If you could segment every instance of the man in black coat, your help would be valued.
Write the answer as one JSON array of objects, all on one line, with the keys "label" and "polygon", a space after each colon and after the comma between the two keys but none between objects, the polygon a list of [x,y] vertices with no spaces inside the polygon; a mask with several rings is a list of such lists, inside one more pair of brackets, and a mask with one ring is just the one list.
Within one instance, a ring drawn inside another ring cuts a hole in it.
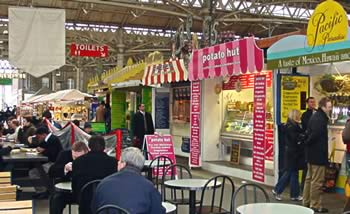
[{"label": "man in black coat", "polygon": [[[61,151],[57,158],[56,162],[50,167],[49,172],[50,177],[57,183],[61,182],[70,181],[72,176],[72,162],[79,157],[87,153],[88,149],[87,145],[83,142],[77,142],[72,145],[72,150]],[[72,193],[56,191],[50,198],[50,214],[62,214],[64,209],[67,204],[74,202],[72,198]]]},{"label": "man in black coat", "polygon": [[111,204],[119,206],[127,210],[131,213],[156,214],[165,214],[165,210],[162,206],[161,197],[158,191],[151,182],[141,175],[141,171],[144,165],[145,158],[139,149],[134,147],[130,147],[125,149],[124,148],[121,159],[118,163],[118,168],[119,172],[112,175],[102,180],[98,186],[92,203],[92,210],[94,214],[101,207],[108,204]]},{"label": "man in black coat", "polygon": [[[38,152],[47,157],[48,157],[48,163],[46,163],[42,165],[43,169],[47,174],[49,170],[49,169],[53,164],[56,160],[58,155],[61,151],[62,150],[62,146],[60,141],[58,137],[49,132],[49,130],[45,127],[41,127],[36,130],[36,138],[38,142],[40,142],[37,148],[36,147],[37,151]],[[53,189],[52,182],[50,181],[48,176],[45,176],[41,174],[39,169],[35,168],[29,171],[29,177],[33,179],[40,178],[42,183],[43,183],[44,188],[35,187],[36,189],[37,194],[32,197],[39,199],[44,198],[45,198],[50,194],[48,193],[53,191]]]},{"label": "man in black coat", "polygon": [[306,158],[308,165],[308,169],[307,176],[305,182],[304,192],[303,197],[303,205],[312,208],[315,212],[324,213],[328,212],[328,209],[322,207],[322,193],[323,195],[322,187],[324,182],[325,176],[326,165],[328,164],[328,128],[329,114],[332,108],[332,104],[330,99],[325,97],[319,101],[319,109],[314,113],[310,119],[308,126],[307,132],[306,147]]},{"label": "man in black coat", "polygon": [[303,113],[301,117],[302,127],[303,131],[306,132],[308,124],[310,119],[313,114],[314,113],[315,113],[317,109],[316,108],[316,101],[314,97],[310,97],[308,98],[307,98],[306,102],[308,106],[307,110]]},{"label": "man in black coat", "polygon": [[105,148],[105,139],[101,136],[92,136],[89,140],[88,145],[90,150],[87,154],[80,157],[73,161],[72,182],[72,190],[74,199],[78,200],[79,206],[79,213],[84,214],[91,214],[90,204],[92,195],[85,195],[81,198],[79,198],[80,191],[84,185],[91,181],[95,180],[99,180],[104,178],[112,174],[117,171],[117,163],[115,158],[109,156],[104,152]]},{"label": "man in black coat", "polygon": [[146,112],[145,111],[145,106],[144,104],[140,104],[138,108],[139,108],[139,111],[134,115],[133,120],[133,128],[134,142],[134,146],[135,146],[141,149],[143,144],[145,134],[146,135],[150,135],[154,134],[154,127],[152,117],[150,113]]}]

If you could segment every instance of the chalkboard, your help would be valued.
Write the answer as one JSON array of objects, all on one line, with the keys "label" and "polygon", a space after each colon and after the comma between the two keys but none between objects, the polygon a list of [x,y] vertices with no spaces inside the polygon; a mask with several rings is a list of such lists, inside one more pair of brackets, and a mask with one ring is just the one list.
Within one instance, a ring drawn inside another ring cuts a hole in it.
[{"label": "chalkboard", "polygon": [[235,164],[239,164],[240,154],[240,144],[239,142],[235,142],[235,140],[232,144],[231,153],[231,162]]},{"label": "chalkboard", "polygon": [[155,128],[158,129],[169,129],[169,93],[157,93],[156,97],[155,98]]}]

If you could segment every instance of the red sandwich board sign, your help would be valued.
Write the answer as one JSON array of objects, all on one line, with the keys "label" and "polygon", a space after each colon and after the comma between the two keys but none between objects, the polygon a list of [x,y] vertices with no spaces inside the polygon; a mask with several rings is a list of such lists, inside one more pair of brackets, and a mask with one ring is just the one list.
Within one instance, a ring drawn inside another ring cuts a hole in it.
[{"label": "red sandwich board sign", "polygon": [[98,57],[103,58],[108,56],[108,46],[106,45],[87,44],[78,44],[72,43],[70,47],[70,55],[73,56],[92,57]]}]

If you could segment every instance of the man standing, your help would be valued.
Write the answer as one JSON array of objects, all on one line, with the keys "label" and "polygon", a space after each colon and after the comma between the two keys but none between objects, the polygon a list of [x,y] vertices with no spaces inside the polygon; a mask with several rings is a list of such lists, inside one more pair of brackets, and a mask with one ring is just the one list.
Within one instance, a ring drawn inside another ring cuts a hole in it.
[{"label": "man standing", "polygon": [[[50,177],[54,179],[55,183],[57,182],[70,181],[72,176],[72,162],[79,157],[87,153],[88,149],[87,145],[83,142],[77,142],[72,145],[72,150],[61,151],[57,158],[56,162],[50,167],[49,173]],[[50,199],[50,214],[62,214],[64,209],[67,204],[74,202],[72,198],[72,194],[67,192],[55,192]]]},{"label": "man standing", "polygon": [[307,126],[310,119],[314,112],[315,114],[316,110],[316,101],[314,97],[308,97],[306,101],[308,107],[306,111],[302,114],[301,120],[302,124],[302,128],[304,132],[307,130]]},{"label": "man standing", "polygon": [[73,198],[78,201],[79,205],[79,213],[89,214],[91,211],[90,207],[91,199],[89,195],[84,195],[78,200],[79,194],[83,186],[89,182],[95,180],[102,179],[112,174],[117,171],[117,163],[115,158],[109,156],[104,152],[105,148],[105,139],[101,136],[92,136],[89,140],[88,145],[90,150],[87,154],[80,157],[73,161],[72,182],[72,188]]},{"label": "man standing", "polygon": [[[40,142],[37,148],[36,147],[37,151],[38,152],[47,157],[48,157],[48,163],[43,164],[42,166],[46,174],[47,172],[48,174],[49,169],[53,164],[56,160],[58,155],[61,151],[62,150],[62,146],[60,141],[58,137],[49,132],[47,128],[45,127],[41,127],[36,130],[36,139]],[[29,174],[30,178],[34,179],[36,178],[40,178],[44,184],[44,187],[48,187],[46,191],[40,188],[36,187],[37,194],[33,197],[38,199],[42,198],[46,198],[53,189],[52,183],[48,178],[48,176],[41,175],[39,169],[36,168],[31,170],[30,169]]]},{"label": "man standing", "polygon": [[154,127],[152,117],[150,113],[146,112],[145,111],[145,106],[144,104],[140,104],[138,108],[139,108],[139,111],[134,115],[133,122],[134,145],[134,146],[139,148],[142,149],[145,134],[146,135],[150,135],[154,134]]},{"label": "man standing", "polygon": [[322,188],[325,178],[325,170],[328,163],[328,129],[327,127],[329,119],[329,114],[332,108],[332,104],[330,99],[324,96],[319,102],[319,106],[318,110],[314,113],[310,119],[307,130],[308,136],[306,140],[306,158],[308,165],[308,169],[303,196],[303,205],[311,208],[316,212],[323,213],[327,213],[328,209],[322,207],[322,196],[323,192]]},{"label": "man standing", "polygon": [[102,101],[101,102],[97,108],[96,109],[96,122],[105,122],[105,103],[106,102]]},{"label": "man standing", "polygon": [[[165,214],[165,210],[162,206],[161,197],[158,191],[151,182],[141,175],[141,171],[144,165],[145,158],[139,149],[134,147],[130,147],[123,150],[121,159],[118,163],[118,172],[102,180],[98,186],[92,204],[92,210],[95,214],[99,208],[105,205],[110,204],[117,205],[127,210],[131,213],[158,214]],[[112,187],[119,187],[117,188],[110,188]]]}]

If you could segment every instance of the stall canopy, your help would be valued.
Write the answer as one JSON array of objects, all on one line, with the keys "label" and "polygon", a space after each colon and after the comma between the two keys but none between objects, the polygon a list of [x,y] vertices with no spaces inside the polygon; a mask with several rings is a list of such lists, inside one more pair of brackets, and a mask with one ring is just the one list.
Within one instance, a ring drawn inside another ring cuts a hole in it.
[{"label": "stall canopy", "polygon": [[246,73],[248,71],[252,73],[256,71],[262,71],[264,64],[264,55],[263,50],[258,48],[255,42],[254,37],[250,37],[244,39],[238,40],[201,49],[195,50],[193,53],[192,58],[189,64],[189,78],[191,81],[204,79],[209,78],[213,78],[223,76],[227,76],[238,75],[242,73]]},{"label": "stall canopy", "polygon": [[145,67],[144,73],[142,81],[143,85],[150,85],[168,83],[175,82],[184,81],[188,80],[188,72],[185,66],[183,59],[172,60],[168,62],[166,62],[162,64],[156,64],[150,65]]},{"label": "stall canopy", "polygon": [[57,92],[49,94],[40,98],[34,101],[37,103],[44,102],[65,101],[81,101],[85,99],[86,97],[89,98],[89,97],[91,98],[94,96],[78,91],[80,90],[73,89],[69,89],[67,90],[57,91]]}]

